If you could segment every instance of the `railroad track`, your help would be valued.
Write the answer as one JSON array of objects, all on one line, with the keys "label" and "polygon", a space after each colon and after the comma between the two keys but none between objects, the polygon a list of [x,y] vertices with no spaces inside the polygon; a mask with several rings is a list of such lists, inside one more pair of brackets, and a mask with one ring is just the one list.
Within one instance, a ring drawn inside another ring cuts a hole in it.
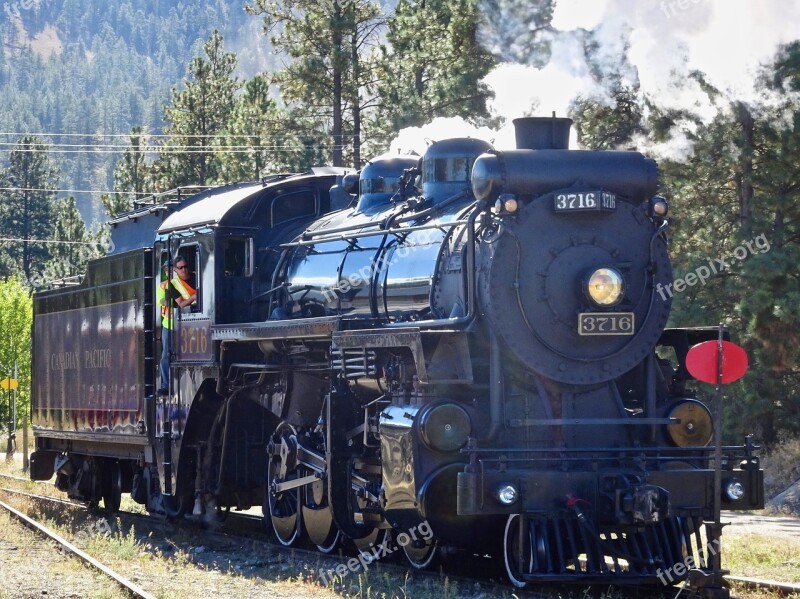
[{"label": "railroad track", "polygon": [[756,578],[733,576],[728,575],[726,579],[731,582],[739,583],[749,590],[756,590],[761,589],[770,591],[780,595],[800,595],[800,584],[792,583],[787,583]]},{"label": "railroad track", "polygon": [[39,495],[5,487],[0,487],[0,491],[11,494],[27,497],[32,499],[51,502],[72,507],[83,508],[86,507],[82,504],[59,498]]},{"label": "railroad track", "polygon": [[[329,575],[338,566],[357,556],[356,551],[345,546],[335,553],[324,555],[313,549],[294,546],[288,548],[274,541],[274,537],[263,530],[262,518],[253,514],[230,512],[218,528],[206,529],[206,524],[187,519],[180,521],[181,524],[196,528],[204,528],[200,532],[204,545],[211,547],[249,546],[255,541],[269,546],[271,552],[284,558],[288,561],[303,561],[325,566],[321,570]],[[469,572],[469,564],[458,568],[452,566],[443,572],[451,584],[456,584],[461,588],[475,588],[476,584],[485,589],[488,595],[497,590],[504,591],[506,595],[529,599],[544,599],[552,597],[552,592],[521,591],[501,581],[502,572],[497,572],[497,580],[478,579],[466,576],[463,572]],[[395,559],[395,554],[367,565],[370,571],[379,566],[381,571],[404,581],[410,569],[406,563]],[[86,505],[58,498],[1,487],[0,492],[19,496],[38,501],[80,510],[88,509]],[[149,516],[119,510],[116,515],[134,520],[139,520],[148,527],[163,524],[163,520],[157,516]],[[428,580],[433,584],[441,584],[442,572],[414,570],[413,577],[421,581]],[[474,558],[473,567],[481,560]],[[187,552],[191,553],[191,548],[183,547]],[[486,569],[479,566],[479,570]]]},{"label": "railroad track", "polygon": [[6,474],[0,474],[0,478],[4,479],[13,480],[18,482],[22,482],[30,484],[33,483],[39,483],[43,481],[31,481],[30,479]]},{"label": "railroad track", "polygon": [[134,596],[143,599],[155,599],[155,597],[131,581],[114,571],[80,549],[53,531],[5,502],[0,501],[0,506],[23,524],[42,536],[55,542],[71,555],[73,555],[89,566],[101,572],[113,580],[121,587]]},{"label": "railroad track", "polygon": [[[331,562],[331,569],[355,556],[355,552],[343,551],[339,554],[322,555],[318,551],[299,547],[288,548],[274,542],[270,535],[260,530],[261,518],[251,514],[231,512],[220,526],[228,526],[232,523],[243,532],[235,533],[219,529],[203,531],[203,538],[216,540],[225,543],[248,543],[255,540],[269,545],[271,550],[278,554],[307,560],[311,562],[323,560]],[[510,594],[531,599],[542,599],[553,596],[551,592],[521,591],[511,586],[495,581],[482,580],[460,574],[481,567],[477,557],[455,570],[449,569],[443,572],[450,581],[466,587],[473,587],[477,584],[503,590]],[[800,584],[728,575],[727,580],[738,584],[749,590],[767,590],[779,595],[800,594]],[[86,505],[58,498],[30,493],[4,487],[0,487],[0,492],[22,496],[32,499],[80,509],[88,509]],[[388,559],[380,562],[380,567],[402,579],[408,571],[408,566]],[[151,526],[162,521],[156,517],[121,510],[118,515],[146,523]],[[441,581],[441,573],[437,572],[415,570],[413,576],[434,581]],[[0,501],[0,506],[7,509],[15,509]],[[181,522],[188,524],[194,522],[188,519]],[[106,567],[97,562],[98,569]],[[108,575],[114,577],[114,573],[109,570]],[[151,597],[145,593],[139,597]],[[6,478],[21,478],[0,475]],[[84,554],[88,559],[93,560],[90,556]],[[119,584],[125,584],[114,578]],[[77,552],[81,550],[72,546]]]}]

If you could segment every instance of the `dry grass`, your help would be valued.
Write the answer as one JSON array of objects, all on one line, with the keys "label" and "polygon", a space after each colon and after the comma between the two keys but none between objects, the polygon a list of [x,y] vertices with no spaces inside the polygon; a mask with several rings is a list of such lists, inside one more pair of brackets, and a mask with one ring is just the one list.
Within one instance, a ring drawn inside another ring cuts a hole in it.
[{"label": "dry grass", "polygon": [[749,533],[739,535],[729,534],[727,530],[723,538],[723,565],[735,575],[796,583],[800,583],[800,538],[788,536],[769,536],[761,534]]},{"label": "dry grass", "polygon": [[20,524],[4,511],[0,516],[0,554],[2,558],[0,569],[0,599],[45,597],[54,598],[80,598],[103,599],[121,596],[114,584],[110,584],[104,575],[88,570],[78,561],[67,557],[58,551],[55,546],[43,543],[40,537]]}]

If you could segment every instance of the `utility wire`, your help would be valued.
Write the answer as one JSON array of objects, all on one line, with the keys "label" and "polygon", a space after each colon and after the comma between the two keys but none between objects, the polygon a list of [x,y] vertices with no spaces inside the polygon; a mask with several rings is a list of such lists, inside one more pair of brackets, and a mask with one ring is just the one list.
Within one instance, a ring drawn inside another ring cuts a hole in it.
[{"label": "utility wire", "polygon": [[101,193],[112,194],[135,195],[142,195],[147,196],[152,194],[148,192],[122,191],[97,190],[63,189],[30,188],[10,187],[0,187],[0,191],[38,192],[67,193]]},{"label": "utility wire", "polygon": [[51,240],[24,238],[4,237],[0,237],[0,242],[27,242],[31,243],[54,244],[77,245],[106,246],[108,242],[86,242],[80,241],[58,240]]},{"label": "utility wire", "polygon": [[[212,146],[182,146],[189,149],[172,149],[172,147],[160,147],[147,150],[138,150],[142,154],[149,153],[162,155],[207,154],[248,154],[259,151],[292,150],[306,150],[310,146],[298,145],[273,145],[271,146],[252,146],[248,149],[232,150],[222,149]],[[49,155],[54,154],[91,154],[95,155],[110,154],[122,154],[131,148],[119,149],[101,149],[97,150],[85,148],[81,149],[52,150],[45,148],[13,148],[11,149],[0,149],[0,153],[33,153],[44,152]],[[327,150],[336,147],[346,148],[346,145],[327,146],[323,145],[315,145],[313,150]]]},{"label": "utility wire", "polygon": [[[181,149],[185,148],[196,149],[228,150],[231,149],[264,149],[275,148],[298,147],[296,144],[230,144],[222,145],[204,144],[200,145],[196,144],[192,145],[186,144],[179,145],[144,145],[138,146],[139,151],[146,152],[157,152],[164,149]],[[22,151],[30,149],[37,150],[43,146],[46,151],[52,148],[92,148],[133,150],[134,146],[127,144],[105,144],[93,143],[71,144],[64,143],[30,144],[21,144],[17,142],[0,142],[0,148],[5,147],[19,148]]]},{"label": "utility wire", "polygon": [[7,132],[0,132],[0,136],[31,137],[65,137],[110,138],[128,138],[132,137],[153,138],[169,138],[173,137],[192,138],[222,138],[232,136],[229,134],[169,134],[143,133],[133,134],[129,133],[121,134],[89,133],[55,133]]}]

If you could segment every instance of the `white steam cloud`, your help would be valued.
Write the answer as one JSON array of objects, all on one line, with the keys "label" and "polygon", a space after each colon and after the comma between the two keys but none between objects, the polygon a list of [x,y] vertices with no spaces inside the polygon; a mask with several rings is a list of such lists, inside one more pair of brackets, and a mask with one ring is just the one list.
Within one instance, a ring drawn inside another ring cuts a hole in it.
[{"label": "white steam cloud", "polygon": [[[410,127],[402,129],[390,145],[389,154],[408,153],[415,153],[421,156],[431,142],[449,138],[468,137],[485,140],[494,143],[499,134],[487,127],[476,127],[457,117],[450,118],[436,117],[432,122],[421,127]],[[513,133],[510,148],[514,148]]]},{"label": "white steam cloud", "polygon": [[[685,110],[707,122],[733,101],[757,104],[770,101],[756,83],[758,69],[772,60],[778,46],[800,38],[800,2],[741,0],[557,0],[551,25],[554,32],[544,33],[550,40],[550,61],[541,69],[528,64],[507,62],[500,65],[485,79],[496,94],[490,106],[493,114],[506,118],[509,125],[495,135],[478,134],[465,123],[458,135],[494,139],[498,149],[514,143],[510,130],[511,119],[521,116],[566,115],[572,102],[581,95],[604,103],[610,100],[608,75],[616,74],[623,83],[639,87],[641,93],[663,108]],[[647,148],[665,157],[686,158],[691,150],[691,142],[679,135],[670,144]],[[703,73],[706,81],[723,92],[723,101],[715,105],[690,75],[694,70]],[[455,131],[455,119],[447,119],[447,133],[438,131],[435,121],[425,128],[425,136],[431,139],[442,139]],[[685,123],[686,133],[690,132],[691,124]]]}]

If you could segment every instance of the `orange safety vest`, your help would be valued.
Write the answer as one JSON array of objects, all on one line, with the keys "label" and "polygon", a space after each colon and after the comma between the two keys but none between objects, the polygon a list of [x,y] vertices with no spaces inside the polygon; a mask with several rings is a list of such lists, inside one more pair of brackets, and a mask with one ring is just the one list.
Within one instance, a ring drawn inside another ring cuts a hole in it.
[{"label": "orange safety vest", "polygon": [[[171,330],[173,328],[172,317],[172,310],[173,306],[168,305],[160,300],[166,298],[167,286],[170,281],[164,281],[159,284],[159,301],[163,327]],[[197,292],[192,286],[175,274],[171,282],[174,289],[178,291],[183,299],[187,299]]]}]

